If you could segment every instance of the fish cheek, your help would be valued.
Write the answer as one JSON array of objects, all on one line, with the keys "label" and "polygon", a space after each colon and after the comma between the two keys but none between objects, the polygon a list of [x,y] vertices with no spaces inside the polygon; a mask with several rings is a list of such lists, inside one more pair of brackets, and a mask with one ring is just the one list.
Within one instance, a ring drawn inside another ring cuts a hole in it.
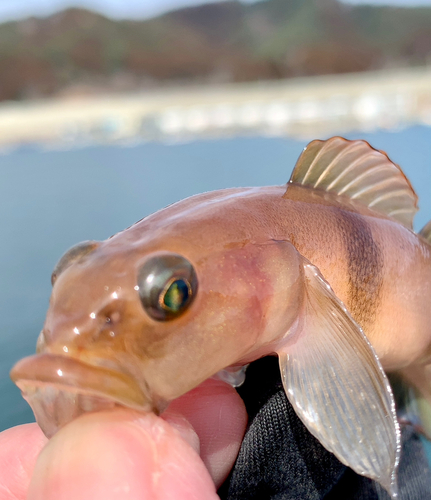
[{"label": "fish cheek", "polygon": [[297,318],[304,299],[304,279],[300,255],[294,246],[288,241],[269,240],[263,243],[250,243],[240,248],[224,252],[219,260],[209,264],[203,280],[208,279],[208,283],[204,283],[204,288],[212,292],[214,296],[208,297],[206,309],[217,317],[222,315],[227,335],[237,338],[240,345],[238,349],[242,356],[246,352],[278,339],[285,334]]},{"label": "fish cheek", "polygon": [[[134,349],[137,354],[140,350],[143,374],[155,400],[171,400],[192,389],[218,371],[234,363],[255,341],[262,328],[263,315],[261,305],[254,289],[254,282],[241,264],[247,261],[225,257],[205,263],[200,269],[202,278],[199,283],[199,290],[195,299],[188,310],[181,316],[170,321],[158,322],[150,320],[144,325]],[[235,275],[228,276],[233,270]]]},{"label": "fish cheek", "polygon": [[214,356],[218,358],[214,370],[217,371],[237,362],[249,353],[253,352],[285,335],[298,316],[304,297],[303,289],[304,279],[299,253],[290,242],[270,240],[261,244],[250,243],[238,248],[228,249],[200,264],[200,291],[196,300],[197,314],[193,326],[196,336],[203,335],[208,343],[206,357]]},{"label": "fish cheek", "polygon": [[145,378],[156,395],[167,400],[173,399],[193,388],[209,377],[249,355],[259,357],[259,349],[285,334],[297,316],[303,295],[303,276],[300,270],[298,253],[291,243],[270,241],[264,244],[251,244],[221,252],[197,263],[196,267],[199,281],[198,293],[190,308],[181,316],[171,321],[155,322],[142,330],[141,342],[142,352],[145,356]]},{"label": "fish cheek", "polygon": [[153,323],[150,319],[151,323],[147,321],[137,332],[136,338],[131,337],[128,343],[128,350],[133,351],[139,357],[143,359],[150,359],[157,360],[165,357],[169,351],[169,346],[171,342],[169,337],[179,335],[181,335],[177,328],[173,328],[171,322],[163,322]]}]

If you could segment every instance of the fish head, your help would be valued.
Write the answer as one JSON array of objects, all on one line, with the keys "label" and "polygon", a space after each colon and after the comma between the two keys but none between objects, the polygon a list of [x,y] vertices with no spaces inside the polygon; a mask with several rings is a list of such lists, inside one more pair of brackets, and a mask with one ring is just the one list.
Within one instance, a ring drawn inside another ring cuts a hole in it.
[{"label": "fish head", "polygon": [[162,412],[169,402],[190,390],[222,369],[244,363],[263,354],[264,350],[293,323],[296,316],[301,284],[299,263],[293,246],[284,242],[266,242],[258,244],[243,240],[229,241],[217,235],[216,224],[211,227],[211,237],[206,237],[194,227],[177,231],[157,230],[146,221],[103,242],[84,242],[70,249],[60,260],[53,272],[53,288],[46,320],[37,344],[37,354],[20,361],[13,369],[11,375],[34,410],[38,422],[47,435],[53,435],[58,428],[85,411],[94,411],[120,405],[146,411]]}]

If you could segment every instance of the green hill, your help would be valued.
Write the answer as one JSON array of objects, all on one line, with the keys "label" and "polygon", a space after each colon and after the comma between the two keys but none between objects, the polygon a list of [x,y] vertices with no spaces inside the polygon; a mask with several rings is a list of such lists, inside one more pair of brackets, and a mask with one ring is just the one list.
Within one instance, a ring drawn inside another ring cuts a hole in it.
[{"label": "green hill", "polygon": [[426,64],[431,62],[431,8],[401,8],[346,5],[335,0],[264,0],[248,5],[234,0],[181,9],[146,21],[114,21],[99,14],[81,9],[69,9],[43,19],[33,18],[0,25],[0,100],[34,98],[66,93],[120,91],[134,90],[169,84],[232,82],[351,72]]}]

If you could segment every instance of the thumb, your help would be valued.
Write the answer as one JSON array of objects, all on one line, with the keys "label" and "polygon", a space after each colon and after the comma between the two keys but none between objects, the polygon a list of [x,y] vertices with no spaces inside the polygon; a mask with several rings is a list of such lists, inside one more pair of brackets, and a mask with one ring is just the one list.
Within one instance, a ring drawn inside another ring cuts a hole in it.
[{"label": "thumb", "polygon": [[35,467],[27,498],[27,500],[88,500],[100,499],[109,500],[153,500],[171,499],[204,500],[218,499],[213,481],[198,455],[182,436],[189,437],[192,442],[196,443],[192,428],[182,429],[181,433],[162,419],[152,414],[143,414],[123,409],[94,414],[86,414],[61,429],[49,442],[40,455]]}]

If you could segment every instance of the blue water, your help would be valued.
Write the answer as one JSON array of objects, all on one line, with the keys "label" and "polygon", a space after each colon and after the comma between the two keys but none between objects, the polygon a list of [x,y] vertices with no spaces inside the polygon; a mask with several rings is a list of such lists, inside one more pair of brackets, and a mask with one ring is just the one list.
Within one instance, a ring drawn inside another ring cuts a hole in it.
[{"label": "blue water", "polygon": [[[203,141],[179,145],[148,144],[129,148],[108,146],[61,152],[19,151],[0,157],[0,284],[0,430],[13,425],[33,420],[32,414],[16,388],[9,380],[8,373],[15,361],[34,352],[36,338],[42,326],[50,292],[50,276],[54,265],[63,252],[74,243],[88,239],[104,239],[150,213],[184,197],[204,191],[227,187],[281,184],[286,182],[305,142],[285,139],[263,138],[245,138],[231,140]],[[393,160],[401,165],[418,193],[422,209],[416,219],[416,228],[422,227],[431,217],[431,128],[416,127],[394,133],[354,134],[350,138],[365,138],[377,148],[385,150]]]}]

